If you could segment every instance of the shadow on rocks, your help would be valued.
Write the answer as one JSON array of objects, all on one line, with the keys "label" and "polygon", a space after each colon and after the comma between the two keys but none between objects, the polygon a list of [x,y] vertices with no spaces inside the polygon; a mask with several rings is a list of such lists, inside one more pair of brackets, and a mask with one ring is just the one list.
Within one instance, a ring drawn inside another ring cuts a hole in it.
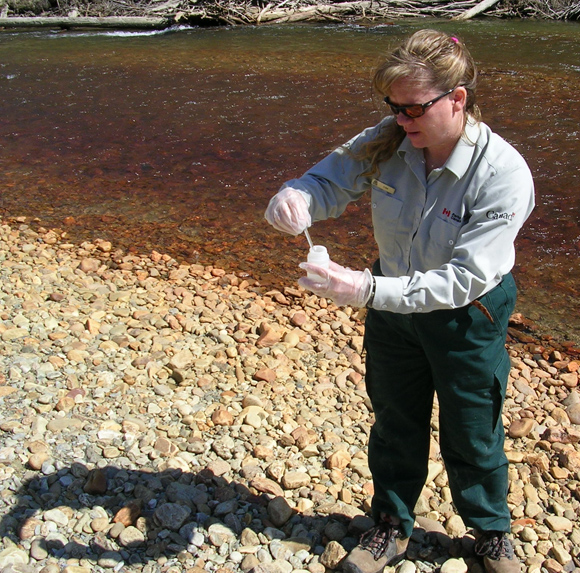
[{"label": "shadow on rocks", "polygon": [[[12,565],[12,571],[38,571],[29,565],[20,565],[29,561],[39,568],[50,559],[83,559],[107,569],[118,570],[124,566],[176,560],[181,571],[194,570],[208,561],[248,571],[268,559],[288,561],[294,569],[304,569],[314,555],[323,573],[324,552],[333,547],[335,553],[327,555],[327,567],[335,568],[349,550],[354,547],[360,534],[372,525],[372,520],[344,504],[336,503],[321,504],[313,514],[297,514],[278,492],[260,492],[256,488],[218,476],[207,468],[193,474],[173,469],[158,473],[123,469],[113,466],[90,470],[82,464],[76,463],[49,475],[35,474],[24,481],[10,500],[11,507],[0,520],[0,534],[4,539],[3,561],[0,568]],[[261,551],[270,554],[265,560]]]}]

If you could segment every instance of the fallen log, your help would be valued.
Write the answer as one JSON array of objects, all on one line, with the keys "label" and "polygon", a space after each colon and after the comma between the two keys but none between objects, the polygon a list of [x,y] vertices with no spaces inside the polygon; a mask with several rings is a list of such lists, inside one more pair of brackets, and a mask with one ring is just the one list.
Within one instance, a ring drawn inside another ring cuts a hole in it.
[{"label": "fallen log", "polygon": [[465,12],[451,19],[458,21],[462,21],[470,19],[482,13],[490,8],[496,4],[500,0],[483,0],[475,6],[471,8]]},{"label": "fallen log", "polygon": [[86,28],[140,29],[164,29],[170,26],[172,22],[168,17],[135,17],[125,16],[123,17],[6,17],[0,18],[0,27],[9,28],[42,27],[47,27],[68,29],[81,27]]}]

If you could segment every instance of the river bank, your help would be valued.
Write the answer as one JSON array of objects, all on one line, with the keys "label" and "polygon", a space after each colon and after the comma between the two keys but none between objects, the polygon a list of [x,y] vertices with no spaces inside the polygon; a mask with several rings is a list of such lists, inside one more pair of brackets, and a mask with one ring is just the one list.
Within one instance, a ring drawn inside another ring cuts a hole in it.
[{"label": "river bank", "polygon": [[[180,264],[167,254],[135,255],[101,239],[72,245],[61,232],[31,228],[25,218],[6,221],[0,228],[0,572],[86,573],[104,571],[180,572],[231,571],[323,573],[335,570],[366,526],[372,488],[365,450],[373,416],[364,386],[363,325],[359,314],[293,287],[265,291],[256,280],[209,266]],[[578,349],[543,336],[522,316],[513,316],[508,343],[512,366],[503,420],[508,435],[506,447],[511,464],[509,497],[516,551],[529,573],[571,571],[580,566],[580,484]],[[482,571],[470,552],[473,539],[454,511],[437,441],[437,410],[435,406],[429,478],[416,509],[418,520],[404,571]]]},{"label": "river bank", "polygon": [[563,20],[579,20],[580,8],[577,3],[564,0],[547,0],[524,3],[510,0],[468,0],[460,3],[450,2],[411,0],[388,2],[367,0],[332,2],[305,0],[283,0],[276,2],[216,0],[203,0],[195,3],[190,0],[163,0],[114,2],[107,0],[92,2],[61,1],[57,3],[49,0],[0,0],[0,27],[49,27],[74,28],[79,27],[161,29],[177,25],[211,26],[222,25],[274,24],[304,22],[335,22],[354,21],[365,24],[404,18],[436,18],[458,20],[466,20],[481,16],[496,18],[533,18]]}]

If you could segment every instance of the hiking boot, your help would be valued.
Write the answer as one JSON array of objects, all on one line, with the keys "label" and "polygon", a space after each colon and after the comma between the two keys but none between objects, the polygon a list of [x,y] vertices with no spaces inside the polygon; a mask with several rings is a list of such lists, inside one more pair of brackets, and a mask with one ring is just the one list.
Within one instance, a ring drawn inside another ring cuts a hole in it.
[{"label": "hiking boot", "polygon": [[404,558],[409,539],[404,537],[396,526],[384,520],[361,535],[359,544],[349,555],[343,563],[342,568],[345,573],[380,573],[385,566],[395,564]]},{"label": "hiking boot", "polygon": [[482,557],[486,573],[521,573],[521,564],[514,554],[513,546],[509,540],[506,533],[497,531],[476,532],[476,540],[474,546],[474,551],[477,556]]}]

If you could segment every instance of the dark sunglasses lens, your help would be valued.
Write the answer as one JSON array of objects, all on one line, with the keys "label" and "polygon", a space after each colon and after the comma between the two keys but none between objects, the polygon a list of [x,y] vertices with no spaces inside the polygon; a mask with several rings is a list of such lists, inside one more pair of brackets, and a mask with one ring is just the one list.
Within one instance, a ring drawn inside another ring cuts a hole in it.
[{"label": "dark sunglasses lens", "polygon": [[412,106],[408,107],[404,110],[402,110],[405,114],[406,115],[411,118],[416,118],[420,117],[424,114],[424,110],[422,106],[420,105],[415,105],[417,106]]},{"label": "dark sunglasses lens", "polygon": [[402,113],[406,116],[410,118],[418,118],[424,114],[424,110],[421,105],[409,106],[396,106],[389,103],[390,108],[392,113],[396,116],[400,113]]}]

